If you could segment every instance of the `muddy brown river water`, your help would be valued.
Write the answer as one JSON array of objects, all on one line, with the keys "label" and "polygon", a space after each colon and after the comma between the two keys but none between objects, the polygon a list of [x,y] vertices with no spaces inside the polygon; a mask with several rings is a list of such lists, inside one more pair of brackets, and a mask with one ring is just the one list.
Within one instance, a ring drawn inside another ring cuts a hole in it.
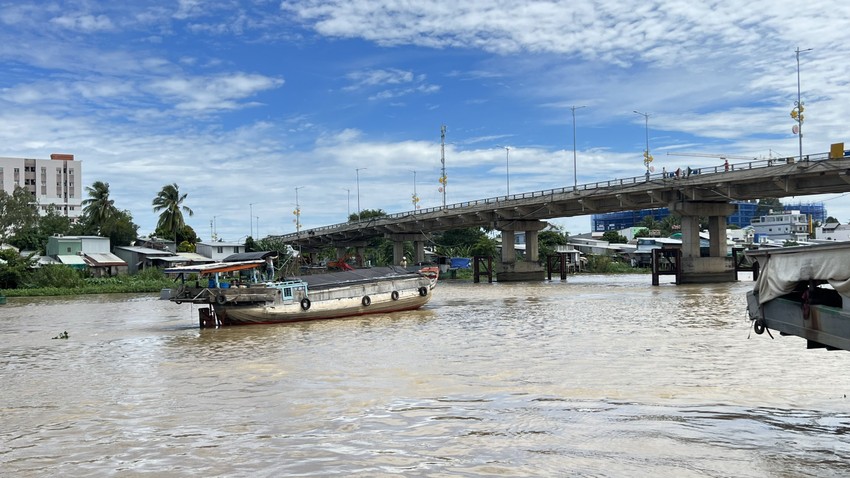
[{"label": "muddy brown river water", "polygon": [[[441,283],[428,306],[414,312],[288,325],[198,330],[196,306],[158,301],[158,294],[12,299],[0,311],[0,476],[418,476],[428,477],[533,476],[817,477],[850,475],[850,352],[806,350],[804,340],[794,337],[749,336],[744,294],[752,282],[712,285],[650,287],[650,277],[586,275],[549,283],[517,284]],[[67,330],[69,339],[52,339]]]}]

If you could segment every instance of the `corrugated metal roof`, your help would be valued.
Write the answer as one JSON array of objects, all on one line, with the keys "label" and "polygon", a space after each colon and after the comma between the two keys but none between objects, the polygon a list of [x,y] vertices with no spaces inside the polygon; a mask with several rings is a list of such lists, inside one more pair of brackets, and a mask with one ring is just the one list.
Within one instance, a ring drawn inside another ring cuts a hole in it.
[{"label": "corrugated metal roof", "polygon": [[80,265],[85,266],[87,265],[85,261],[82,256],[76,255],[56,255],[57,259],[63,264],[68,265]]},{"label": "corrugated metal roof", "polygon": [[177,255],[172,256],[154,257],[149,257],[150,260],[153,261],[169,263],[181,263],[186,262],[186,259],[182,257]]},{"label": "corrugated metal roof", "polygon": [[86,253],[84,257],[87,263],[91,266],[127,266],[126,262],[117,256],[111,253]]},{"label": "corrugated metal roof", "polygon": [[202,255],[197,253],[187,252],[178,252],[177,255],[189,261],[197,263],[205,263],[203,262],[209,263],[216,262],[215,260]]},{"label": "corrugated metal roof", "polygon": [[169,251],[165,251],[156,249],[136,246],[118,246],[114,249],[120,249],[147,255],[150,256],[158,256],[169,255],[173,254]]},{"label": "corrugated metal roof", "polygon": [[273,257],[277,257],[277,252],[273,251],[256,251],[254,252],[248,252],[238,253],[232,254],[223,259],[222,262],[236,262],[241,261],[260,260],[264,260],[269,256]]}]

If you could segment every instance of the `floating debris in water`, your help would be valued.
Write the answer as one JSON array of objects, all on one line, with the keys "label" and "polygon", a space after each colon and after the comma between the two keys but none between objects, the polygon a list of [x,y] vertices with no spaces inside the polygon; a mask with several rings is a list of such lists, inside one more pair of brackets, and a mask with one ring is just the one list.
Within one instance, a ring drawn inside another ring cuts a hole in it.
[{"label": "floating debris in water", "polygon": [[53,339],[68,339],[69,337],[69,335],[67,331],[65,331],[52,338]]}]

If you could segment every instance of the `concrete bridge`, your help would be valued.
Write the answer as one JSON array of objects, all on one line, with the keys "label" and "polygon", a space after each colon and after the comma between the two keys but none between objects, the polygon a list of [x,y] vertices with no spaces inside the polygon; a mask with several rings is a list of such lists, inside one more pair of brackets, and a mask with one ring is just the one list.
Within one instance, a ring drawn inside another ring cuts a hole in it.
[{"label": "concrete bridge", "polygon": [[[830,193],[850,192],[850,156],[830,159],[828,153],[804,157],[803,162],[792,158],[753,161],[725,166],[702,168],[677,176],[669,172],[593,183],[571,187],[530,192],[484,199],[413,211],[391,214],[382,217],[315,228],[277,237],[306,253],[330,246],[337,247],[342,256],[348,247],[355,247],[362,253],[368,239],[381,236],[394,240],[394,263],[402,261],[404,241],[413,241],[416,262],[424,261],[424,245],[430,232],[469,227],[488,227],[502,232],[501,270],[497,272],[497,280],[543,280],[544,272],[538,261],[538,233],[547,225],[545,219],[661,207],[667,207],[674,214],[681,216],[682,230],[682,283],[735,281],[734,263],[726,255],[726,217],[736,210],[731,200],[751,200]],[[709,217],[710,257],[700,257],[699,217]],[[515,252],[513,234],[518,231],[526,232],[526,252],[524,260],[518,261]]]}]

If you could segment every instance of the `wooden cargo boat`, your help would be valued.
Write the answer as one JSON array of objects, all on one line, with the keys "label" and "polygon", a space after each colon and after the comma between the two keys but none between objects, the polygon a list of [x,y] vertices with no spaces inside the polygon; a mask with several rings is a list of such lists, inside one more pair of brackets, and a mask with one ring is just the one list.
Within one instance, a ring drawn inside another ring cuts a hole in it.
[{"label": "wooden cargo boat", "polygon": [[781,335],[794,335],[806,339],[808,348],[821,348],[850,350],[850,242],[773,249],[752,250],[744,253],[758,262],[759,273],[754,289],[747,293],[747,308],[756,333],[761,334],[770,329],[779,331]]},{"label": "wooden cargo boat", "polygon": [[[394,266],[326,273],[276,281],[259,281],[256,270],[265,266],[263,259],[169,268],[165,272],[176,276],[179,285],[170,292],[170,300],[178,304],[186,302],[208,305],[199,309],[199,321],[202,328],[228,325],[273,324],[412,310],[420,308],[429,301],[437,281],[438,268],[426,268],[413,272]],[[226,280],[225,274],[240,273],[249,272],[248,280]],[[186,280],[194,273],[198,279],[194,281]]]}]

